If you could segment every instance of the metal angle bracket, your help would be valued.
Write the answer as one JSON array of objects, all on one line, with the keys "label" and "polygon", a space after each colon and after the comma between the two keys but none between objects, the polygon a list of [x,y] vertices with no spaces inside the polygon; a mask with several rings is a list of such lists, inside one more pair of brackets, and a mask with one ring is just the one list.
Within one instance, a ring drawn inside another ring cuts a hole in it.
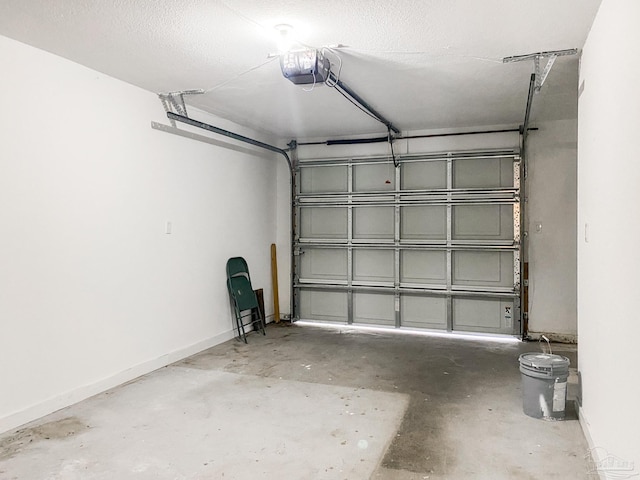
[{"label": "metal angle bracket", "polygon": [[536,80],[535,85],[535,92],[538,93],[541,89],[555,61],[558,57],[558,55],[554,54],[548,57],[547,63],[542,72],[540,72],[540,63],[545,57],[540,56],[536,56],[534,60],[535,68],[535,76]]},{"label": "metal angle bracket", "polygon": [[[534,63],[535,85],[535,93],[539,93],[549,74],[554,63],[559,56],[575,55],[579,51],[576,49],[568,49],[566,50],[561,50],[541,52],[523,55],[506,57],[503,58],[503,63],[510,63],[523,61],[533,59]],[[541,63],[545,58],[548,59],[544,68],[541,68]]]},{"label": "metal angle bracket", "polygon": [[[202,94],[206,91],[202,89],[197,89],[195,90],[186,90],[164,93],[158,93],[158,96],[166,113],[174,113],[186,117],[188,117],[186,105],[184,101],[184,95]],[[170,119],[171,125],[176,128],[175,119]]]}]

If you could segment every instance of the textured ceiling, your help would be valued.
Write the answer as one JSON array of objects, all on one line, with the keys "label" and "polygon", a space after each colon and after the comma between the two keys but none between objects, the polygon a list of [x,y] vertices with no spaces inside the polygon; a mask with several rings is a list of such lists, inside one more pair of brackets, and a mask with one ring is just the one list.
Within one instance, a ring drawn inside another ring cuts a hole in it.
[{"label": "textured ceiling", "polygon": [[[0,5],[0,34],[48,51],[156,93],[205,88],[206,94],[189,96],[186,103],[238,123],[284,138],[308,138],[387,132],[384,126],[368,117],[328,86],[296,86],[282,76],[277,58],[268,58],[276,49],[273,26],[282,22],[293,25],[301,42],[315,47],[343,45],[335,50],[342,60],[340,79],[403,131],[522,123],[532,62],[502,64],[501,59],[506,56],[582,47],[601,0],[328,0],[311,2],[307,0],[101,0],[1,0]],[[534,120],[572,118],[576,115],[577,56],[558,58],[541,93],[536,95]]]}]

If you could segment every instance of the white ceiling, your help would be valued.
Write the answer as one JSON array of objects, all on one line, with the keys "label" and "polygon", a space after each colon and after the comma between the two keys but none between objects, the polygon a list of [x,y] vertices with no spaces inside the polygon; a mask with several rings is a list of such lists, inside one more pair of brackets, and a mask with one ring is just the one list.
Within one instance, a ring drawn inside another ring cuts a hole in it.
[{"label": "white ceiling", "polygon": [[[293,0],[1,0],[0,5],[0,34],[51,52],[156,93],[206,88],[207,94],[189,96],[186,103],[238,123],[284,138],[321,138],[368,133],[386,133],[386,128],[354,107],[328,86],[296,86],[281,75],[278,59],[267,59],[276,49],[273,26],[282,22],[293,25],[302,43],[316,47],[344,44],[337,51],[342,59],[341,79],[402,131],[522,123],[533,61],[503,64],[501,59],[506,56],[582,47],[601,0]],[[571,118],[576,116],[577,56],[557,59],[542,92],[536,96],[533,120]]]}]

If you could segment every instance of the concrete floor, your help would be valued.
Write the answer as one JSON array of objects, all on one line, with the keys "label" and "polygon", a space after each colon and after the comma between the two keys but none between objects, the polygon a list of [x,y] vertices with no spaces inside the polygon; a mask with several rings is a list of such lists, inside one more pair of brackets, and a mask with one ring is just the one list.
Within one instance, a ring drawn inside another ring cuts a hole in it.
[{"label": "concrete floor", "polygon": [[[284,324],[268,326],[266,337],[252,333],[248,345],[230,341],[0,436],[0,480],[147,479],[398,479],[589,479],[586,443],[573,408],[568,408],[566,421],[550,422],[530,418],[522,413],[518,354],[539,349],[538,343],[506,343],[489,340],[415,336]],[[557,346],[553,352],[568,356],[575,367],[575,346]]]}]

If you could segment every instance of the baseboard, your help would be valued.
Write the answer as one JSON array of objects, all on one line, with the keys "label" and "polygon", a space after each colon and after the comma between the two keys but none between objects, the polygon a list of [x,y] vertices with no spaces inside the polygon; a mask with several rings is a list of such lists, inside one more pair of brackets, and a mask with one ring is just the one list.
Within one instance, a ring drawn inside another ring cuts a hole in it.
[{"label": "baseboard", "polygon": [[0,418],[0,434],[16,428],[61,409],[69,406],[151,372],[234,338],[234,331],[230,330],[190,345],[168,353],[156,358],[131,367],[94,383],[84,385],[4,417]]},{"label": "baseboard", "polygon": [[537,332],[533,331],[529,331],[527,337],[528,339],[533,340],[539,340],[544,334],[550,341],[554,343],[577,344],[577,334],[557,333]]},{"label": "baseboard", "polygon": [[589,452],[585,452],[585,456],[588,456],[588,464],[592,467],[592,471],[587,472],[590,478],[598,478],[601,480],[607,480],[607,476],[605,472],[599,470],[595,467],[600,464],[605,459],[598,457],[601,450],[595,445],[589,429],[589,423],[582,408],[576,403],[576,407],[578,410],[578,416],[581,427],[589,448]]}]

